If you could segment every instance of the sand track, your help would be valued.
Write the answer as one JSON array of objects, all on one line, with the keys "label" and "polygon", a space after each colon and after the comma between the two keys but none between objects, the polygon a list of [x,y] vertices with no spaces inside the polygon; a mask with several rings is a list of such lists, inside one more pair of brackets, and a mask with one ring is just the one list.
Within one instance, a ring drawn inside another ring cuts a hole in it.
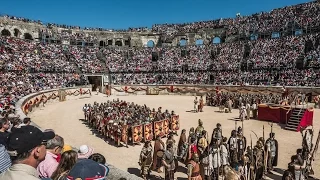
[{"label": "sand track", "polygon": [[[194,97],[190,96],[148,96],[144,95],[134,96],[115,96],[107,97],[102,94],[94,95],[90,98],[68,97],[68,100],[64,102],[52,101],[48,102],[45,108],[38,108],[33,112],[28,115],[37,124],[44,129],[54,129],[56,133],[64,137],[66,143],[78,147],[84,143],[94,148],[96,152],[103,154],[106,158],[108,163],[112,164],[120,169],[134,173],[139,173],[139,169],[138,160],[140,151],[143,146],[129,146],[129,148],[124,147],[118,148],[98,137],[79,119],[83,118],[82,108],[85,103],[104,102],[109,99],[114,99],[118,98],[130,102],[134,102],[141,105],[145,104],[152,108],[157,108],[161,106],[163,110],[168,109],[169,111],[173,110],[180,115],[181,125],[180,129],[187,129],[187,133],[191,126],[196,127],[199,118],[203,121],[205,129],[211,134],[213,129],[218,122],[222,124],[223,131],[223,135],[229,137],[231,132],[235,127],[234,118],[238,117],[238,110],[235,110],[231,113],[219,113],[217,107],[204,107],[204,112],[200,113],[193,113],[189,112],[193,107],[193,101]],[[279,125],[275,124],[273,130],[279,143],[279,152],[278,169],[286,169],[291,156],[295,154],[296,149],[301,147],[301,142],[302,138],[300,133],[293,132],[281,129]],[[244,133],[247,138],[248,144],[250,144],[250,132],[252,135],[252,139],[254,146],[257,140],[255,136],[251,131],[253,130],[257,135],[262,137],[262,126],[265,126],[266,138],[270,131],[270,127],[267,122],[254,120],[244,121]],[[313,164],[315,173],[315,177],[320,177],[320,149]],[[320,110],[316,109],[314,116],[314,126],[315,132],[319,132],[320,122],[317,118],[320,114]],[[185,179],[187,176],[183,173],[177,171],[176,176],[180,179]],[[184,168],[179,168],[179,171],[185,172]],[[277,174],[271,179],[278,179]],[[241,126],[240,121],[237,126]],[[178,136],[174,138],[178,141]]]}]

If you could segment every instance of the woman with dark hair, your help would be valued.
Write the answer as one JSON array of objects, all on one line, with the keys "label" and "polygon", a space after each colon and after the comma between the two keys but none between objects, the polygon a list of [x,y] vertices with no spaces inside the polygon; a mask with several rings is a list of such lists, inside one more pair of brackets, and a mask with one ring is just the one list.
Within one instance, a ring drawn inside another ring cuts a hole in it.
[{"label": "woman with dark hair", "polygon": [[102,154],[98,153],[95,153],[91,155],[88,159],[90,159],[97,162],[101,164],[106,164],[106,159],[105,158]]},{"label": "woman with dark hair", "polygon": [[76,151],[70,150],[65,152],[61,155],[61,159],[59,164],[55,172],[51,175],[52,180],[61,180],[65,178],[65,177],[75,164],[77,160],[78,155]]}]

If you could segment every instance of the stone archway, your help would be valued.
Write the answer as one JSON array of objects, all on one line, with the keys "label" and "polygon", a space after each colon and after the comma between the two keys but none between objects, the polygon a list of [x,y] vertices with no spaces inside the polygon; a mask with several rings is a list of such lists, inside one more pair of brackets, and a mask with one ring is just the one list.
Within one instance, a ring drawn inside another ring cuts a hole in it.
[{"label": "stone archway", "polygon": [[201,39],[197,39],[196,41],[196,45],[199,46],[203,45],[204,41]]},{"label": "stone archway", "polygon": [[14,37],[15,37],[19,38],[21,35],[22,34],[19,29],[15,28],[14,29]]},{"label": "stone archway", "polygon": [[219,37],[215,37],[212,39],[212,43],[215,44],[220,44],[221,42],[221,38]]},{"label": "stone archway", "polygon": [[9,30],[5,29],[4,28],[1,32],[1,36],[11,36],[11,32]]},{"label": "stone archway", "polygon": [[115,42],[115,46],[122,46],[122,41],[118,40]]},{"label": "stone archway", "polygon": [[102,47],[106,46],[106,42],[102,40],[99,42],[99,46]]},{"label": "stone archway", "polygon": [[33,38],[31,34],[29,33],[24,33],[24,39],[31,40],[33,40]]},{"label": "stone archway", "polygon": [[151,48],[155,46],[155,44],[153,40],[149,40],[147,43],[147,47],[151,47]]},{"label": "stone archway", "polygon": [[181,38],[179,42],[179,46],[186,46],[187,44],[187,40],[185,38]]}]

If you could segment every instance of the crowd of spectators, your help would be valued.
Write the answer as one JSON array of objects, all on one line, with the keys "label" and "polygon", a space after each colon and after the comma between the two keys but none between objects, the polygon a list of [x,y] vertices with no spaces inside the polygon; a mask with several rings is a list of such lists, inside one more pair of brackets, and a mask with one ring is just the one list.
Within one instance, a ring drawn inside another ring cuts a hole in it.
[{"label": "crowd of spectators", "polygon": [[112,75],[115,84],[183,84],[199,84],[232,85],[242,86],[245,85],[254,85],[267,86],[271,85],[284,86],[320,86],[320,73],[319,69],[309,69],[305,70],[289,69],[274,69],[276,70],[268,69],[263,70],[255,70],[250,72],[228,71],[221,71],[209,72],[205,71],[193,72],[176,72],[154,73],[129,73],[123,74],[121,73]]},{"label": "crowd of spectators", "polygon": [[1,16],[7,19],[16,20],[25,22],[36,23],[43,25],[48,28],[57,27],[57,28],[98,31],[127,32],[145,32],[150,31],[167,35],[172,36],[180,32],[188,33],[192,32],[196,32],[200,29],[209,28],[227,28],[227,35],[234,34],[241,34],[250,35],[252,32],[257,33],[261,33],[280,32],[289,27],[302,28],[309,26],[320,26],[320,16],[319,12],[320,8],[319,4],[315,1],[306,3],[274,9],[269,12],[262,12],[246,16],[242,16],[238,13],[235,18],[224,18],[213,20],[188,23],[174,24],[154,24],[151,29],[144,27],[121,29],[91,28],[86,27],[82,28],[80,26],[62,25],[54,23],[44,23],[39,20],[32,20],[15,16],[3,15]]},{"label": "crowd of spectators", "polygon": [[31,125],[31,118],[24,118],[23,121],[8,120],[7,118],[1,118],[0,123],[0,179],[6,179],[17,180],[21,179],[30,180],[40,179],[47,180],[85,179],[106,179],[109,173],[109,168],[103,155],[98,153],[94,153],[94,149],[86,145],[79,146],[79,149],[74,148],[64,142],[64,138],[55,133],[53,129],[47,129],[42,131],[36,127]]},{"label": "crowd of spectators", "polygon": [[241,34],[250,35],[250,32],[259,33],[277,32],[282,31],[288,27],[293,25],[293,26],[301,28],[308,26],[319,26],[320,18],[319,12],[320,8],[319,4],[316,2],[309,2],[306,3],[275,9],[269,12],[262,12],[247,16],[243,16],[239,15],[235,18],[229,18],[217,20],[205,21],[194,22],[190,23],[176,24],[157,24],[152,26],[152,31],[172,35],[172,33],[185,32],[196,32],[200,29],[207,28],[227,28],[227,35],[234,34]]}]

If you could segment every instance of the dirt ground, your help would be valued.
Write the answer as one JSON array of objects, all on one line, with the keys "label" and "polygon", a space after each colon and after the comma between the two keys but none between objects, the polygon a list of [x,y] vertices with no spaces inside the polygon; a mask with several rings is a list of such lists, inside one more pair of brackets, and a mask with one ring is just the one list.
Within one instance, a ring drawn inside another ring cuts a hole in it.
[{"label": "dirt ground", "polygon": [[[48,102],[45,107],[38,108],[28,115],[37,124],[43,129],[54,129],[56,133],[60,135],[64,138],[66,143],[76,147],[85,144],[94,148],[96,152],[103,154],[106,158],[107,162],[125,171],[139,175],[139,167],[138,162],[140,151],[142,147],[138,145],[126,147],[117,147],[94,134],[81,120],[83,116],[82,108],[85,103],[103,102],[114,99],[126,100],[128,102],[132,102],[143,105],[144,104],[152,108],[157,108],[161,106],[163,110],[168,109],[169,111],[174,110],[180,117],[181,127],[179,133],[183,129],[189,131],[190,127],[196,127],[199,118],[203,121],[205,129],[209,132],[209,137],[217,123],[222,123],[223,135],[229,137],[231,132],[235,127],[235,123],[234,119],[239,116],[239,111],[234,109],[232,113],[219,113],[217,107],[204,107],[204,112],[200,113],[192,113],[194,96],[168,96],[164,95],[152,96],[143,95],[117,96],[108,97],[103,94],[84,97],[67,97],[67,101],[63,102],[53,101]],[[300,133],[284,130],[279,124],[274,124],[273,129],[279,144],[279,156],[278,165],[276,169],[278,173],[270,176],[269,179],[281,179],[280,175],[287,166],[290,160],[291,155],[294,155],[297,148],[301,148],[302,137]],[[255,146],[257,139],[252,130],[261,138],[263,134],[263,124],[265,128],[265,135],[267,138],[271,129],[269,123],[265,121],[252,120],[244,121],[244,133],[250,145],[250,133]],[[315,177],[320,178],[320,149],[317,153],[313,166],[315,173]],[[317,118],[320,114],[320,110],[316,109],[314,112],[314,127],[316,134],[319,132],[320,122]],[[186,170],[181,163],[180,167],[175,175],[179,179],[186,179]],[[157,179],[165,174],[159,174],[152,172],[152,179]],[[177,142],[180,136],[175,136]],[[237,126],[241,126],[241,122],[238,122]]]}]

